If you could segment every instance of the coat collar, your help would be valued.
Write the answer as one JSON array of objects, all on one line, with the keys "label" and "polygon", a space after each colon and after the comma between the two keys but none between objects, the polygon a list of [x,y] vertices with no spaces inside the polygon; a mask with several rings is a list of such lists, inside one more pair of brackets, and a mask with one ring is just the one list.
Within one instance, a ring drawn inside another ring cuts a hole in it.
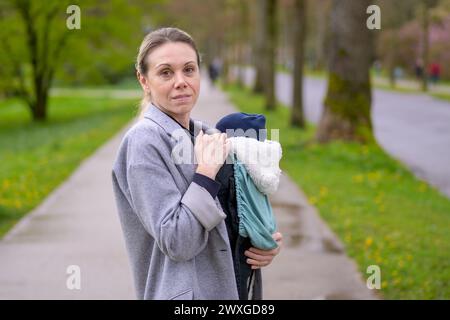
[{"label": "coat collar", "polygon": [[192,131],[195,138],[202,129],[205,132],[209,132],[212,130],[216,130],[210,127],[201,121],[190,118],[190,130],[188,130],[180,125],[181,124],[176,121],[171,117],[162,111],[157,107],[154,104],[150,103],[147,110],[144,114],[144,118],[150,119],[156,123],[167,133],[172,136],[174,131],[181,129],[179,128],[185,129],[187,135],[189,135],[189,131]]}]

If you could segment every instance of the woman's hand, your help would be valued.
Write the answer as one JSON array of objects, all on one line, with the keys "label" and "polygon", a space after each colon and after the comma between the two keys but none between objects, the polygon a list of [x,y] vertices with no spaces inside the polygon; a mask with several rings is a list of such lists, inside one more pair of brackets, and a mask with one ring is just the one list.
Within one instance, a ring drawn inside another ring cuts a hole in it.
[{"label": "woman's hand", "polygon": [[205,175],[212,179],[214,179],[227,157],[230,149],[230,143],[225,133],[216,133],[211,135],[205,134],[201,130],[196,139],[194,150],[198,165],[196,172]]},{"label": "woman's hand", "polygon": [[270,250],[263,250],[252,247],[245,251],[245,255],[250,259],[247,259],[247,263],[250,264],[252,269],[258,269],[265,266],[269,265],[272,261],[275,256],[280,252],[282,245],[282,235],[280,232],[276,232],[271,237],[277,242],[278,246],[277,248]]}]

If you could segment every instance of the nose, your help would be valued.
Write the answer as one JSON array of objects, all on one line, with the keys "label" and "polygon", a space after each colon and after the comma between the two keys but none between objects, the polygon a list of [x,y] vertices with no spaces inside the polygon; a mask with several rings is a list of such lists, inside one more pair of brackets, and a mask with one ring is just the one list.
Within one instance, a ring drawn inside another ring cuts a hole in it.
[{"label": "nose", "polygon": [[187,84],[184,76],[182,72],[177,72],[175,76],[175,88],[183,88],[187,87]]}]

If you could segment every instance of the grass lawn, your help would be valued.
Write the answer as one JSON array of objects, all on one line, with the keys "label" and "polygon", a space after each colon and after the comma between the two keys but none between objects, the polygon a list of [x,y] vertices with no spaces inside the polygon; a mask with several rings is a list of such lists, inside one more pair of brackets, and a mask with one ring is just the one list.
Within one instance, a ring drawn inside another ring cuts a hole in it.
[{"label": "grass lawn", "polygon": [[121,98],[89,97],[73,95],[69,96],[59,95],[50,99],[48,121],[44,123],[33,123],[26,107],[21,101],[13,99],[0,102],[0,238],[22,217],[35,207],[54,189],[69,176],[82,160],[91,154],[100,146],[116,133],[135,115],[138,99]]},{"label": "grass lawn", "polygon": [[440,93],[434,93],[430,95],[434,96],[433,97],[443,100],[450,101],[450,94]]},{"label": "grass lawn", "polygon": [[283,147],[282,169],[305,191],[311,203],[319,209],[321,215],[346,245],[348,254],[357,261],[361,274],[366,275],[366,270],[369,265],[379,265],[381,269],[382,284],[381,295],[387,299],[450,299],[450,201],[425,183],[417,179],[398,162],[390,157],[378,145],[360,145],[352,143],[337,142],[321,145],[313,142],[315,127],[310,124],[305,131],[288,127],[289,109],[280,105],[276,111],[268,112],[263,110],[263,98],[248,91],[232,86],[226,89],[231,100],[241,111],[251,113],[265,113],[268,127],[280,129],[280,142]]}]

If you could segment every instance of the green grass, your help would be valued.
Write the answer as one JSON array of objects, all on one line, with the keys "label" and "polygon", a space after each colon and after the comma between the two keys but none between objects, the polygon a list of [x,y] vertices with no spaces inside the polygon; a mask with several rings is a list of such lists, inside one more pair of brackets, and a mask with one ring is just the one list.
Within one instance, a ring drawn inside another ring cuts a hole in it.
[{"label": "green grass", "polygon": [[[439,99],[443,100],[450,101],[450,94],[444,93],[439,93],[431,92],[425,93],[421,90],[413,88],[406,87],[399,85],[393,87],[389,84],[375,83],[374,78],[372,78],[372,81],[374,88],[386,91],[396,92],[406,94],[428,94],[433,97]],[[327,72],[325,71],[305,70],[305,76],[310,78],[317,79],[322,79],[327,80]],[[291,73],[285,68],[280,67],[277,71],[289,74]],[[449,85],[450,81],[440,81],[440,85]]]},{"label": "green grass", "polygon": [[54,189],[69,176],[82,160],[91,154],[100,146],[123,127],[135,114],[138,101],[134,99],[119,99],[83,97],[75,96],[60,96],[51,98],[49,105],[49,120],[44,123],[32,123],[28,109],[18,100],[12,99],[0,102],[0,157],[1,161],[0,174],[0,238],[4,235],[18,220],[35,207]]},{"label": "green grass", "polygon": [[267,120],[268,128],[280,129],[280,141],[283,147],[282,169],[305,191],[311,204],[315,205],[324,219],[342,240],[346,246],[348,254],[357,261],[361,273],[365,276],[368,265],[379,265],[381,269],[382,283],[381,296],[387,299],[450,299],[450,201],[425,183],[418,180],[398,162],[390,157],[377,145],[361,145],[354,143],[335,142],[324,145],[313,142],[315,127],[311,125],[304,131],[288,126],[289,109],[279,106],[277,111],[269,112],[263,110],[263,98],[236,87],[230,87],[226,89],[232,102],[242,111],[252,113],[265,113]]},{"label": "green grass", "polygon": [[435,98],[443,100],[450,101],[450,94],[440,93],[434,93],[430,95],[434,97],[435,97]]}]

